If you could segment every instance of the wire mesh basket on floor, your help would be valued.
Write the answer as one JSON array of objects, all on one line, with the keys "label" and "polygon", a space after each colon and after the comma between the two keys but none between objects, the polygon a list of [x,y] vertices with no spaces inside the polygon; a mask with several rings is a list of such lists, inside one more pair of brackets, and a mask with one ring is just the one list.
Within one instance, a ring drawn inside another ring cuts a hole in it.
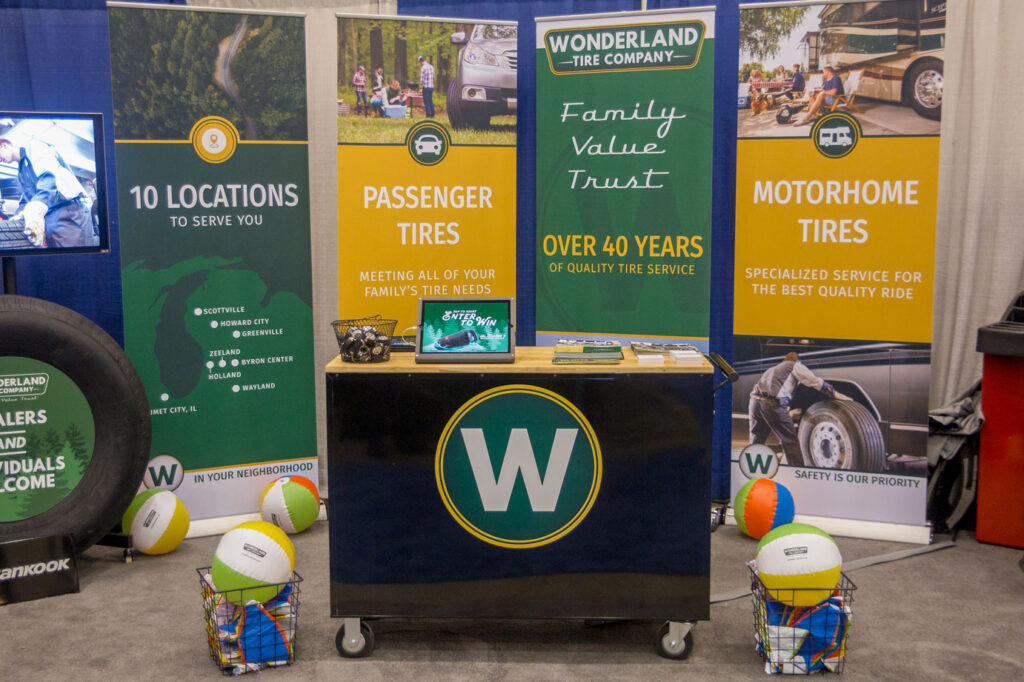
[{"label": "wire mesh basket on floor", "polygon": [[332,322],[339,348],[340,358],[345,362],[365,363],[382,362],[390,359],[391,342],[397,320],[384,319],[379,316],[344,320],[336,320]]},{"label": "wire mesh basket on floor", "polygon": [[[756,650],[765,662],[765,673],[806,674],[826,671],[839,673],[843,670],[848,649],[848,639],[855,585],[841,572],[838,584],[832,588],[768,589],[760,579],[753,564],[748,564],[751,574]],[[811,603],[811,606],[792,606],[793,603]],[[818,596],[828,597],[815,603]],[[820,593],[811,598],[806,598],[814,592]]]},{"label": "wire mesh basket on floor", "polygon": [[[224,674],[238,674],[260,670],[265,667],[289,665],[294,659],[299,606],[301,576],[293,571],[291,580],[278,585],[219,591],[214,588],[210,575],[211,567],[197,568],[204,605],[204,618],[210,655]],[[254,596],[265,600],[259,602]],[[268,590],[273,596],[268,599]]]}]

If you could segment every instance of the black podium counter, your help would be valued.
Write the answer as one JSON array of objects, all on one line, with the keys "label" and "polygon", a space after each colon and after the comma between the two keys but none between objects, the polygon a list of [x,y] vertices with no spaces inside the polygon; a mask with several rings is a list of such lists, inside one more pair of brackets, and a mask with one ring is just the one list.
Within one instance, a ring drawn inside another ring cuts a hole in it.
[{"label": "black podium counter", "polygon": [[[347,619],[337,635],[340,654],[363,656],[372,648],[372,631],[358,620],[371,617],[656,619],[677,622],[709,618],[710,506],[712,366],[640,365],[631,355],[618,365],[553,365],[552,348],[518,348],[514,364],[415,364],[411,354],[393,354],[389,362],[377,364],[330,363],[326,369],[328,431],[331,615]],[[675,640],[689,633],[673,627]]]}]

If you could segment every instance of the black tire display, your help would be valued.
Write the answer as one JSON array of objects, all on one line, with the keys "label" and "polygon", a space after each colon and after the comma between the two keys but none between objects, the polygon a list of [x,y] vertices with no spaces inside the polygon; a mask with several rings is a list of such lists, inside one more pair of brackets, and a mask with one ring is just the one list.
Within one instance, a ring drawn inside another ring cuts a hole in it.
[{"label": "black tire display", "polygon": [[0,298],[0,358],[26,358],[48,364],[64,373],[80,389],[92,413],[96,436],[92,456],[79,481],[60,501],[45,511],[23,519],[0,523],[0,542],[38,536],[72,534],[77,551],[82,551],[115,528],[141,482],[149,456],[151,432],[148,404],[143,386],[135,369],[121,347],[101,328],[72,310],[43,300],[3,294]]},{"label": "black tire display", "polygon": [[923,117],[933,120],[939,120],[941,116],[941,109],[944,83],[943,74],[943,61],[933,58],[922,59],[907,72],[904,81],[904,103],[913,107],[916,112]]},{"label": "black tire display", "polygon": [[885,465],[885,446],[880,426],[876,418],[866,407],[854,401],[833,399],[817,402],[810,406],[800,420],[798,435],[804,466],[848,470],[881,471]]}]

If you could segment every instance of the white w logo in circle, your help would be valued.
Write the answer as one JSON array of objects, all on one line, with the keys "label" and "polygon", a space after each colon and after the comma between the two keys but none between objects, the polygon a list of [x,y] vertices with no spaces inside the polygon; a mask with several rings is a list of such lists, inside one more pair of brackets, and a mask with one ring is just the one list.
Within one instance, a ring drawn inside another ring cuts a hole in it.
[{"label": "white w logo in circle", "polygon": [[484,510],[491,512],[503,512],[507,510],[516,479],[521,472],[531,507],[534,512],[555,512],[578,430],[574,428],[560,428],[556,430],[545,475],[541,478],[528,430],[524,428],[516,428],[511,430],[500,472],[496,480],[482,429],[476,428],[460,429]]}]

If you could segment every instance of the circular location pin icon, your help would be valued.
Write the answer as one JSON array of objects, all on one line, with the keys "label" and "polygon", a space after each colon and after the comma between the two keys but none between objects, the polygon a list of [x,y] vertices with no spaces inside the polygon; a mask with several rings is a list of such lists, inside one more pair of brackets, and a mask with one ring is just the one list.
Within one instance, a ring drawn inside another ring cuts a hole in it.
[{"label": "circular location pin icon", "polygon": [[221,163],[232,156],[238,143],[238,131],[231,122],[220,117],[210,116],[202,119],[195,124],[190,135],[190,139],[197,154],[204,160],[210,163]]}]

